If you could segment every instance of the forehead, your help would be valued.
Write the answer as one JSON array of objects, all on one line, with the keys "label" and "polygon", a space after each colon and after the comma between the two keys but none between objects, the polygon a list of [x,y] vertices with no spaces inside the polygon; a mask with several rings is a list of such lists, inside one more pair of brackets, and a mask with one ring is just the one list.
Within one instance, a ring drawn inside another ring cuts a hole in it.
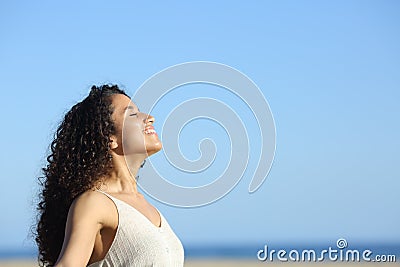
[{"label": "forehead", "polygon": [[127,110],[133,110],[131,109],[137,110],[138,108],[136,104],[132,102],[130,98],[122,94],[117,94],[112,96],[112,104],[114,108],[114,113],[123,113]]}]

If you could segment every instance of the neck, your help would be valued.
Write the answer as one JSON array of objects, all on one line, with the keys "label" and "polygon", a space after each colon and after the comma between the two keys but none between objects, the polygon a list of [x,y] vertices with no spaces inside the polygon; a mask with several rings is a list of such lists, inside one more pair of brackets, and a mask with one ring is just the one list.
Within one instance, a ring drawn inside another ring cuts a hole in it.
[{"label": "neck", "polygon": [[137,156],[128,160],[123,156],[113,155],[113,168],[105,179],[104,184],[101,188],[108,192],[117,193],[131,193],[138,194],[136,177],[139,169],[145,158],[146,157],[141,156]]}]

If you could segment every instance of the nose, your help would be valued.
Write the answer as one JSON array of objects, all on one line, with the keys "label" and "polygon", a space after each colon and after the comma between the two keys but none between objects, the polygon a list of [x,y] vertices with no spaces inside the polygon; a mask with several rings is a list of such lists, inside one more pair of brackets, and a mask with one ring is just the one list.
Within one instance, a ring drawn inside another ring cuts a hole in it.
[{"label": "nose", "polygon": [[146,125],[151,125],[155,122],[155,118],[149,114],[145,117],[144,122]]}]

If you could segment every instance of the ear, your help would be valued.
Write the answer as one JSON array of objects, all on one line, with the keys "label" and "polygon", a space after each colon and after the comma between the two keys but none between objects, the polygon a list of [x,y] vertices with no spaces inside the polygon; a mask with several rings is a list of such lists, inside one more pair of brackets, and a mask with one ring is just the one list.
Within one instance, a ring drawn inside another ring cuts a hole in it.
[{"label": "ear", "polygon": [[117,138],[115,136],[111,136],[109,140],[110,140],[109,143],[110,149],[113,150],[117,148],[118,148]]}]

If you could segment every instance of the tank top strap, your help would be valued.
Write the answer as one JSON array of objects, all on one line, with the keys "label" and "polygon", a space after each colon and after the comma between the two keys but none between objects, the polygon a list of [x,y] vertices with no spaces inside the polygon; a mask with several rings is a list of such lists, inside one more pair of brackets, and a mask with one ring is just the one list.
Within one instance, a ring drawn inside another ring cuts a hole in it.
[{"label": "tank top strap", "polygon": [[98,189],[94,190],[105,195],[106,196],[113,202],[119,212],[120,209],[120,204],[118,200],[118,199],[103,191]]}]

